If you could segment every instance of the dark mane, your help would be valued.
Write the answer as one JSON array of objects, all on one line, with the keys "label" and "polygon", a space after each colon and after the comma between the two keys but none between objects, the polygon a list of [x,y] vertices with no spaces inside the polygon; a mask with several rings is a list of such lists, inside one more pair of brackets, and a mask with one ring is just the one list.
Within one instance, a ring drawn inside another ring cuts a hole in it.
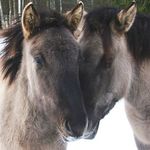
[{"label": "dark mane", "polygon": [[115,8],[107,7],[101,7],[103,8],[98,8],[93,10],[87,14],[85,18],[86,18],[85,21],[85,30],[87,30],[87,32],[97,32],[97,31],[101,33],[102,33],[102,29],[103,29],[107,26],[108,28],[109,23],[113,20],[115,15],[116,15],[119,10]]},{"label": "dark mane", "polygon": [[[2,70],[4,75],[4,79],[8,78],[9,80],[9,84],[11,84],[15,79],[17,75],[18,70],[19,70],[22,59],[22,55],[23,41],[24,39],[21,25],[21,21],[18,21],[16,24],[12,25],[8,28],[2,31],[0,36],[5,38],[3,44],[5,44],[6,45],[2,51],[3,51],[2,60]],[[52,10],[48,10],[50,11],[43,11],[39,12],[40,18],[40,25],[37,27],[36,28],[33,34],[33,36],[42,31],[48,28],[54,27],[58,27],[63,26],[67,28],[72,31],[72,27],[69,26],[66,19],[58,13]]]},{"label": "dark mane", "polygon": [[128,41],[129,48],[136,60],[138,60],[149,59],[150,57],[150,15],[138,14],[137,15],[135,21],[133,25],[127,34],[127,43]]},{"label": "dark mane", "polygon": [[[130,30],[126,34],[127,41],[131,54],[134,56],[135,60],[141,60],[145,59],[150,58],[150,15],[140,14],[138,13],[137,15],[134,23]],[[95,32],[99,32],[97,33],[101,34],[104,45],[108,45],[108,41],[109,40],[111,46],[111,42],[110,39],[108,39],[111,33],[110,27],[109,25],[113,19],[115,19],[116,14],[119,12],[119,9],[115,8],[107,7],[103,7],[105,8],[99,8],[92,11],[86,16],[85,27],[85,34],[87,34],[87,37],[90,33]]]}]

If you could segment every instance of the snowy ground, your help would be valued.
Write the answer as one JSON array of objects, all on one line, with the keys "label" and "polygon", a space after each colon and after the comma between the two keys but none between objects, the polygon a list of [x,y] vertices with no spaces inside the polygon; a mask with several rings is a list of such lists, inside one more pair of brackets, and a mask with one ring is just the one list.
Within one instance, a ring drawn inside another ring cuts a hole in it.
[{"label": "snowy ground", "polygon": [[80,141],[70,143],[67,150],[137,150],[135,145],[133,136],[131,128],[126,117],[126,115],[124,109],[124,104],[122,99],[109,114],[101,122],[98,133],[95,139],[90,141],[91,140],[78,140]]},{"label": "snowy ground", "polygon": [[4,42],[4,38],[0,38],[0,58],[3,54],[2,50],[5,46],[6,45],[2,42]]}]

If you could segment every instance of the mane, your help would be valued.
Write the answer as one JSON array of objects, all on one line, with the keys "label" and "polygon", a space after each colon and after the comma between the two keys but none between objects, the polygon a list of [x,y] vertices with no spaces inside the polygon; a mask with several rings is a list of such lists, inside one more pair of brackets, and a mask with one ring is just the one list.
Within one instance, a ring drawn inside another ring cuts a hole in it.
[{"label": "mane", "polygon": [[150,15],[141,14],[137,14],[135,21],[133,25],[127,34],[126,33],[127,40],[129,47],[129,48],[131,52],[135,58],[137,60],[141,60],[150,59]]},{"label": "mane", "polygon": [[[135,59],[135,60],[140,61],[150,58],[150,15],[149,15],[138,13],[135,19],[135,21],[130,30],[125,34],[127,41],[129,50]],[[87,36],[91,34],[89,33],[96,32],[97,32],[101,34],[102,35],[102,39],[105,45],[111,45],[111,41],[107,38],[111,36],[111,30],[109,25],[114,18],[115,20],[115,17],[120,10],[121,9],[109,7],[104,7],[102,8],[98,8],[92,11],[86,16],[85,23],[85,28],[84,26],[85,33]],[[104,41],[103,36],[103,34],[105,39]],[[110,42],[110,44],[106,44],[109,42]]]},{"label": "mane", "polygon": [[[22,59],[23,41],[24,39],[22,30],[21,21],[17,21],[17,22],[1,32],[1,37],[4,37],[4,40],[2,44],[5,44],[5,46],[2,51],[2,68],[3,78],[6,79],[8,78],[9,84],[12,84],[13,82],[16,78],[21,65],[20,66]],[[33,35],[34,36],[38,33],[48,28],[55,27],[65,26],[67,28],[71,31],[72,31],[72,27],[69,26],[66,19],[63,16],[56,12],[52,10],[48,10],[50,11],[40,11],[39,14],[41,19],[40,20],[40,24],[38,27],[37,26]]]}]

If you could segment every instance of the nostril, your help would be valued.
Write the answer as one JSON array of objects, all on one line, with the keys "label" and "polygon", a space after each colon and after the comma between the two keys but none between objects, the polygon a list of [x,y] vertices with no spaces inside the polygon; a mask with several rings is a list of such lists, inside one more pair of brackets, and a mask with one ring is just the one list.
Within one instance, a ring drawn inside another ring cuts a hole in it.
[{"label": "nostril", "polygon": [[85,123],[82,125],[81,121],[80,123],[75,123],[70,121],[66,121],[65,124],[65,128],[69,136],[73,137],[77,137],[75,138],[80,137],[84,134],[83,133],[85,128]]},{"label": "nostril", "polygon": [[66,121],[65,123],[65,127],[68,132],[72,133],[72,129],[69,121]]}]

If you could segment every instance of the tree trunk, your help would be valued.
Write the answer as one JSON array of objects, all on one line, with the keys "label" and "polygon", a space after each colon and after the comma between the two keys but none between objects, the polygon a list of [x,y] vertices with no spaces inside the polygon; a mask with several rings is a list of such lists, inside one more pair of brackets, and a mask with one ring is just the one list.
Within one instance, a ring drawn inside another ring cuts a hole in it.
[{"label": "tree trunk", "polygon": [[4,16],[3,12],[2,1],[0,0],[0,24],[1,24],[0,28],[6,27],[5,26]]},{"label": "tree trunk", "polygon": [[60,7],[60,13],[62,13],[62,0],[60,0],[60,5],[59,3]]},{"label": "tree trunk", "polygon": [[12,0],[9,0],[9,21],[8,19],[9,24],[11,24],[12,18],[12,9],[13,5],[12,4]]}]

